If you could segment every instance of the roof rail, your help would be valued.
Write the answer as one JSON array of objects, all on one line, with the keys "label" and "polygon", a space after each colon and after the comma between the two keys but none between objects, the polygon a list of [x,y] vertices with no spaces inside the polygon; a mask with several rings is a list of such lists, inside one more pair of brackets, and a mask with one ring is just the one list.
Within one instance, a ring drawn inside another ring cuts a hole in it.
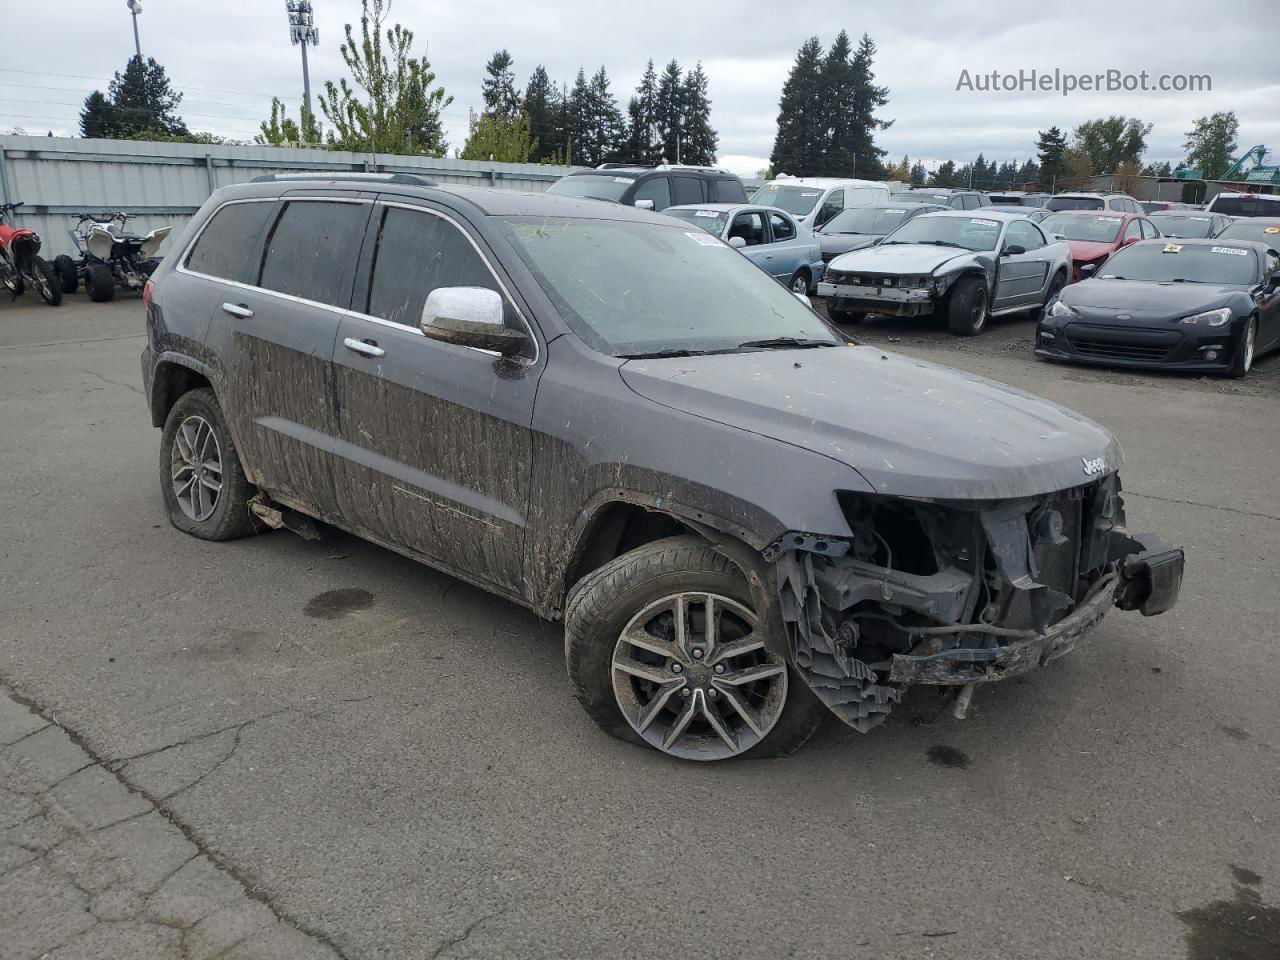
[{"label": "roof rail", "polygon": [[655,169],[662,170],[683,170],[700,171],[721,174],[729,174],[728,170],[719,167],[708,165],[676,164],[663,163],[656,166]]},{"label": "roof rail", "polygon": [[610,169],[641,168],[652,168],[656,165],[637,162],[606,162],[598,165],[595,169],[605,170]]},{"label": "roof rail", "polygon": [[297,172],[263,175],[253,178],[252,183],[295,181],[374,181],[382,183],[422,186],[437,186],[436,182],[426,177],[415,174],[401,173],[385,173],[358,171],[333,171],[329,172]]}]

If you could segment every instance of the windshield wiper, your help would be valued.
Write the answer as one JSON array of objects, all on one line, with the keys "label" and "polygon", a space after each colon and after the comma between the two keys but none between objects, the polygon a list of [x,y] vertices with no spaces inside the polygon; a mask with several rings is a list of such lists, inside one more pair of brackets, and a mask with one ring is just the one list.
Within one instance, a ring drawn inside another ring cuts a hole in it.
[{"label": "windshield wiper", "polygon": [[618,355],[622,359],[647,359],[692,357],[710,354],[718,351],[687,349],[689,348],[673,348],[653,351]]},{"label": "windshield wiper", "polygon": [[942,240],[924,240],[915,242],[925,245],[937,245],[964,249],[968,249],[961,244],[950,241]]},{"label": "windshield wiper", "polygon": [[738,349],[767,348],[797,348],[801,349],[831,346],[838,346],[835,342],[827,340],[790,337],[784,336],[743,342],[738,345]]}]

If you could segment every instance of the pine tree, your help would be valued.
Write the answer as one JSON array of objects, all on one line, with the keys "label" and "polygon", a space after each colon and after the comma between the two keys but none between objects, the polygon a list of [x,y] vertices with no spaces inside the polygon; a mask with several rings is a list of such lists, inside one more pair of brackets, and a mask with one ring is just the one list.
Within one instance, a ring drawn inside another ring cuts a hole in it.
[{"label": "pine tree", "polygon": [[849,146],[842,148],[856,159],[855,168],[845,175],[854,175],[867,179],[882,179],[884,167],[880,159],[888,152],[875,145],[875,132],[890,128],[894,121],[878,118],[876,111],[888,103],[888,87],[876,85],[873,67],[877,48],[869,36],[864,32],[852,60],[853,90],[853,122],[850,126]]},{"label": "pine tree", "polygon": [[684,125],[685,139],[680,156],[684,163],[699,165],[715,165],[718,146],[718,135],[710,123],[709,82],[700,60],[693,69],[686,74],[684,85],[685,120]]},{"label": "pine tree", "polygon": [[596,159],[596,153],[593,132],[594,121],[591,92],[584,69],[580,67],[577,73],[573,87],[568,94],[565,126],[566,138],[573,146],[573,154],[574,162],[581,165],[594,166],[601,162]]},{"label": "pine tree", "polygon": [[684,91],[681,66],[673,59],[668,63],[659,79],[655,105],[655,120],[663,159],[670,163],[683,162],[682,150],[684,139]]},{"label": "pine tree", "polygon": [[634,96],[628,104],[628,138],[626,151],[628,161],[644,164],[657,163],[662,152],[656,134],[657,80],[653,60],[650,59]]},{"label": "pine tree", "polygon": [[929,186],[944,187],[955,187],[959,181],[954,161],[948,160],[939,165],[929,180]]},{"label": "pine tree", "polygon": [[531,74],[523,99],[523,111],[529,120],[530,133],[533,159],[541,161],[555,154],[562,145],[556,123],[555,110],[555,91],[544,66],[538,65]]},{"label": "pine tree", "polygon": [[926,185],[928,175],[925,167],[922,162],[917,160],[912,166],[910,172],[910,181],[913,187],[922,187]]},{"label": "pine tree", "polygon": [[800,48],[782,89],[779,105],[776,136],[770,157],[770,167],[776,176],[785,173],[794,176],[806,176],[818,173],[825,142],[825,110],[823,105],[822,48],[819,38],[815,36],[805,41]]},{"label": "pine tree", "polygon": [[513,118],[519,113],[521,104],[514,85],[515,81],[512,56],[505,48],[494,53],[485,66],[486,76],[482,84],[482,95],[485,106],[484,115]]},{"label": "pine tree", "polygon": [[980,152],[969,168],[969,174],[971,179],[965,186],[980,190],[988,189],[992,182],[992,172],[988,167],[983,154]]},{"label": "pine tree", "polygon": [[117,72],[109,86],[107,96],[96,90],[86,99],[81,121],[82,135],[115,138],[130,138],[149,133],[167,136],[183,136],[190,132],[176,111],[183,95],[172,90],[163,67],[152,58],[143,59],[135,55],[130,58],[123,73]]},{"label": "pine tree", "polygon": [[610,88],[610,82],[603,64],[591,79],[589,86],[592,124],[591,147],[595,160],[592,166],[617,158],[625,141],[626,127],[624,119]]},{"label": "pine tree", "polygon": [[1051,126],[1047,131],[1038,131],[1037,150],[1039,161],[1039,185],[1046,190],[1052,189],[1056,181],[1063,176],[1066,146],[1066,138],[1063,132],[1055,126]]},{"label": "pine tree", "polygon": [[1020,186],[1037,183],[1040,176],[1040,167],[1035,160],[1029,159],[1019,168],[1017,176],[1017,181]]},{"label": "pine tree", "polygon": [[821,100],[816,106],[821,114],[821,147],[820,174],[836,176],[852,176],[857,166],[855,139],[857,100],[858,93],[852,58],[852,43],[846,31],[841,29],[824,58],[820,68]]}]

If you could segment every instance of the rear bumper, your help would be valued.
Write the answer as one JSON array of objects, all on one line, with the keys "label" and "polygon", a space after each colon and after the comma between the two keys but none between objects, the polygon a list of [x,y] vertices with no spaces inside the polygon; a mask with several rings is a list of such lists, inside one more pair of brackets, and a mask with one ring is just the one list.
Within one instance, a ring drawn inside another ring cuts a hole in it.
[{"label": "rear bumper", "polygon": [[921,656],[893,655],[889,681],[902,684],[953,685],[1000,681],[1044,665],[1071,651],[1080,639],[1096,625],[1113,605],[1126,610],[1137,609],[1145,615],[1154,615],[1170,609],[1176,602],[1180,590],[1184,565],[1184,552],[1152,540],[1149,548],[1126,558],[1118,571],[1104,578],[1089,597],[1070,614],[1040,635],[988,648],[959,648]]}]

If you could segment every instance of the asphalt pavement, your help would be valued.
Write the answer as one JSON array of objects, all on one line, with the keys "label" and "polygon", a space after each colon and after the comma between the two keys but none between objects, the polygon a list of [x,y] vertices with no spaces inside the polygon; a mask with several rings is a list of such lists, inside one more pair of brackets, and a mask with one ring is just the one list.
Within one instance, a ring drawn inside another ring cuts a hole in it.
[{"label": "asphalt pavement", "polygon": [[21,299],[0,309],[0,958],[519,958],[1159,958],[1274,960],[1280,947],[1280,355],[1263,358],[1246,382],[1114,372],[1034,362],[1028,322],[1001,323],[978,339],[958,341],[930,322],[872,321],[853,331],[875,345],[987,375],[1076,408],[1119,434],[1130,526],[1187,547],[1187,578],[1178,608],[1156,619],[1115,611],[1075,653],[1036,673],[977,692],[968,720],[955,722],[938,694],[915,690],[886,726],[865,737],[831,723],[794,758],[707,766],[681,763],[605,737],[580,711],[564,675],[560,626],[392,553],[343,535],[312,543],[283,532],[220,545],[187,538],[168,525],[159,496],[158,445],[141,393],[142,306],[135,296],[96,306],[78,294],[56,310]]}]

